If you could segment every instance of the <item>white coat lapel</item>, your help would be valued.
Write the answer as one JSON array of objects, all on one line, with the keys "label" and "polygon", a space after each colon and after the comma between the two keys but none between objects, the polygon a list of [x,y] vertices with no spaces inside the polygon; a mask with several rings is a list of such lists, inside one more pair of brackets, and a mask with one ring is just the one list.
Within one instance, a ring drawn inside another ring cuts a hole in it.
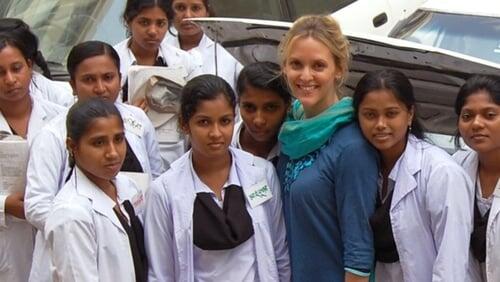
[{"label": "white coat lapel", "polygon": [[208,49],[212,47],[215,43],[214,41],[213,41],[204,34],[203,34],[202,38],[198,46],[201,49]]},{"label": "white coat lapel", "polygon": [[108,218],[118,229],[125,233],[125,231],[122,226],[113,210],[114,204],[112,200],[100,189],[83,174],[79,169],[75,167],[76,173],[75,185],[79,194],[88,198],[92,201],[92,208],[97,212]]},{"label": "white coat lapel", "polygon": [[239,149],[229,148],[233,151],[232,154],[233,158],[236,165],[236,168],[241,185],[246,195],[248,195],[250,188],[261,181],[266,180],[266,176],[264,171],[261,167],[254,165],[254,159],[255,157],[249,154],[245,153],[234,153],[234,151]]},{"label": "white coat lapel", "polygon": [[175,47],[165,44],[162,43],[160,46],[160,51],[162,55],[168,66],[169,67],[180,67],[181,76],[185,79],[186,79],[188,75],[188,71],[187,71],[183,61],[181,55]]},{"label": "white coat lapel", "polygon": [[32,138],[36,135],[35,133],[39,131],[45,124],[47,121],[48,115],[44,108],[42,106],[40,102],[36,102],[34,97],[33,99],[32,97],[32,106],[33,106],[29,122],[28,127],[27,135],[30,142],[31,143]]},{"label": "white coat lapel", "polygon": [[12,134],[11,128],[10,127],[2,113],[0,111],[0,131],[4,131],[9,133]]},{"label": "white coat lapel", "polygon": [[488,219],[487,230],[494,230],[490,227],[492,227],[493,222],[495,222],[496,218],[500,212],[500,178],[497,182],[494,192],[493,201],[490,211],[490,214]]},{"label": "white coat lapel", "polygon": [[475,183],[476,182],[478,166],[479,165],[478,154],[474,151],[469,151],[465,152],[460,152],[463,157],[463,159],[459,160],[458,160],[460,165],[462,166],[470,178],[473,183]]},{"label": "white coat lapel", "polygon": [[391,210],[393,210],[403,198],[417,187],[417,182],[415,178],[416,173],[421,170],[421,166],[422,152],[417,147],[419,141],[414,137],[410,136],[405,149],[402,156],[397,169],[396,178],[393,197],[391,205]]}]

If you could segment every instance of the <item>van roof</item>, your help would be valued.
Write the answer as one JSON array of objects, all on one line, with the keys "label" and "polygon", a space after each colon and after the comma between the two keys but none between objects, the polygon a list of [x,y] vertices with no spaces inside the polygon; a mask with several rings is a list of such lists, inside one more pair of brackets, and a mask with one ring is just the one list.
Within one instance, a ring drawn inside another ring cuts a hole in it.
[{"label": "van roof", "polygon": [[422,10],[437,12],[457,14],[472,15],[481,16],[496,17],[500,17],[500,1],[496,0],[429,0],[423,3],[419,9]]}]

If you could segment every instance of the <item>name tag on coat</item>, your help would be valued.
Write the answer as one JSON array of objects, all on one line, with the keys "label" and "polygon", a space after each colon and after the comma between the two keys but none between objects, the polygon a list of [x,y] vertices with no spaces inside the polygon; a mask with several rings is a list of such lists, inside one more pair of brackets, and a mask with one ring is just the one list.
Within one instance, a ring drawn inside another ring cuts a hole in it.
[{"label": "name tag on coat", "polygon": [[131,117],[123,117],[123,120],[125,128],[127,131],[131,132],[139,137],[142,137],[144,130],[142,123]]},{"label": "name tag on coat", "polygon": [[249,203],[252,208],[254,208],[260,205],[268,200],[272,198],[272,192],[269,186],[265,180],[262,181],[257,183],[257,184],[252,185],[249,189],[245,189],[245,194]]}]

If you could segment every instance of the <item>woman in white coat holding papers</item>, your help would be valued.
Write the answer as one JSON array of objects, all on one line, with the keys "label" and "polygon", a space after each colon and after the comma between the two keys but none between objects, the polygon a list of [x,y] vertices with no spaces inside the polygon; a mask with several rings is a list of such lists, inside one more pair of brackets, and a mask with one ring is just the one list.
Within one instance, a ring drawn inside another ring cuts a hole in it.
[{"label": "woman in white coat holding papers", "polygon": [[353,103],[360,126],[364,136],[380,153],[380,166],[379,189],[376,210],[370,221],[374,235],[374,242],[376,263],[375,272],[376,280],[385,282],[458,281],[468,281],[467,272],[469,265],[469,244],[472,227],[472,201],[473,197],[470,180],[462,168],[456,164],[446,152],[424,141],[422,129],[416,117],[416,105],[412,85],[403,73],[392,70],[382,70],[366,74],[359,82],[354,92]]},{"label": "woman in white coat holding papers", "polygon": [[[34,140],[28,166],[25,204],[27,220],[38,229],[32,270],[30,276],[30,281],[50,281],[49,272],[45,255],[43,235],[45,224],[53,199],[64,184],[70,169],[65,142],[66,138],[66,111],[55,118],[45,127],[41,131]],[[70,76],[70,82],[79,100],[83,100],[95,97],[110,101],[116,101],[120,90],[119,58],[115,50],[108,44],[98,41],[88,41],[76,45],[70,52],[67,65]],[[141,109],[121,102],[115,102],[116,106],[120,112],[125,125],[125,138],[127,145],[127,150],[125,160],[121,170],[132,172],[142,173],[151,179],[158,177],[163,171],[163,163],[161,159],[153,125]]]},{"label": "woman in white coat holding papers", "polygon": [[[123,18],[129,33],[130,37],[114,46],[120,57],[121,63],[120,71],[122,76],[121,81],[123,88],[123,101],[128,101],[128,70],[131,65],[157,66],[180,67],[183,69],[183,79],[188,80],[201,73],[201,62],[199,57],[194,57],[184,51],[169,45],[162,43],[168,28],[168,23],[171,18],[170,11],[170,1],[166,0],[127,0]],[[138,106],[146,108],[144,100]]]},{"label": "woman in white coat holding papers", "polygon": [[281,208],[281,201],[277,176],[271,163],[248,153],[230,147],[231,137],[233,132],[235,111],[235,96],[230,86],[221,78],[210,75],[202,75],[190,81],[184,88],[181,102],[180,127],[190,137],[192,148],[184,155],[172,164],[171,168],[155,181],[146,203],[145,226],[145,243],[150,265],[148,281],[290,281],[289,259],[285,239],[285,228]]},{"label": "woman in white coat holding papers", "polygon": [[69,111],[66,120],[67,135],[66,143],[69,155],[71,170],[68,180],[56,197],[45,227],[46,238],[48,243],[54,281],[80,281],[85,282],[98,281],[147,282],[147,259],[145,255],[142,225],[139,217],[144,204],[144,197],[141,190],[127,177],[118,173],[125,159],[127,148],[124,129],[124,124],[119,111],[113,103],[99,98],[91,98],[77,102]]},{"label": "woman in white coat holding papers", "polygon": [[[459,135],[472,150],[458,150],[453,157],[466,171],[474,184],[474,229],[471,239],[471,250],[473,255],[474,265],[472,269],[473,281],[491,282],[500,280],[500,224],[499,220],[500,208],[500,83],[500,77],[478,75],[470,78],[461,88],[456,98],[455,111],[458,116],[458,123]],[[456,139],[458,145],[459,139]]]},{"label": "woman in white coat holding papers", "polygon": [[[42,127],[58,114],[63,111],[63,107],[30,95],[30,86],[32,79],[32,71],[33,62],[30,58],[27,48],[23,43],[5,33],[0,33],[0,129],[1,135],[15,135],[27,140],[29,145]],[[22,282],[27,281],[31,265],[34,242],[34,227],[24,220],[24,191],[18,191],[6,193],[11,187],[4,187],[0,185],[0,281]]]}]

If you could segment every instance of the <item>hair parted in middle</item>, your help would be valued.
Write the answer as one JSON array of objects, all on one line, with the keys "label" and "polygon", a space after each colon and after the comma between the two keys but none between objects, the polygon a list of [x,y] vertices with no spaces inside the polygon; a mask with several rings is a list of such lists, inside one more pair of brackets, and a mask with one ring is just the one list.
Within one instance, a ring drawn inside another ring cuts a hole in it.
[{"label": "hair parted in middle", "polygon": [[285,66],[287,59],[289,55],[292,43],[297,39],[301,38],[303,39],[312,38],[322,43],[328,48],[332,55],[336,66],[340,71],[340,75],[336,80],[336,88],[339,89],[343,84],[347,78],[348,68],[350,60],[350,44],[346,37],[344,36],[338,23],[335,19],[328,15],[308,15],[298,18],[282,40],[278,48],[279,61],[281,66]]}]

